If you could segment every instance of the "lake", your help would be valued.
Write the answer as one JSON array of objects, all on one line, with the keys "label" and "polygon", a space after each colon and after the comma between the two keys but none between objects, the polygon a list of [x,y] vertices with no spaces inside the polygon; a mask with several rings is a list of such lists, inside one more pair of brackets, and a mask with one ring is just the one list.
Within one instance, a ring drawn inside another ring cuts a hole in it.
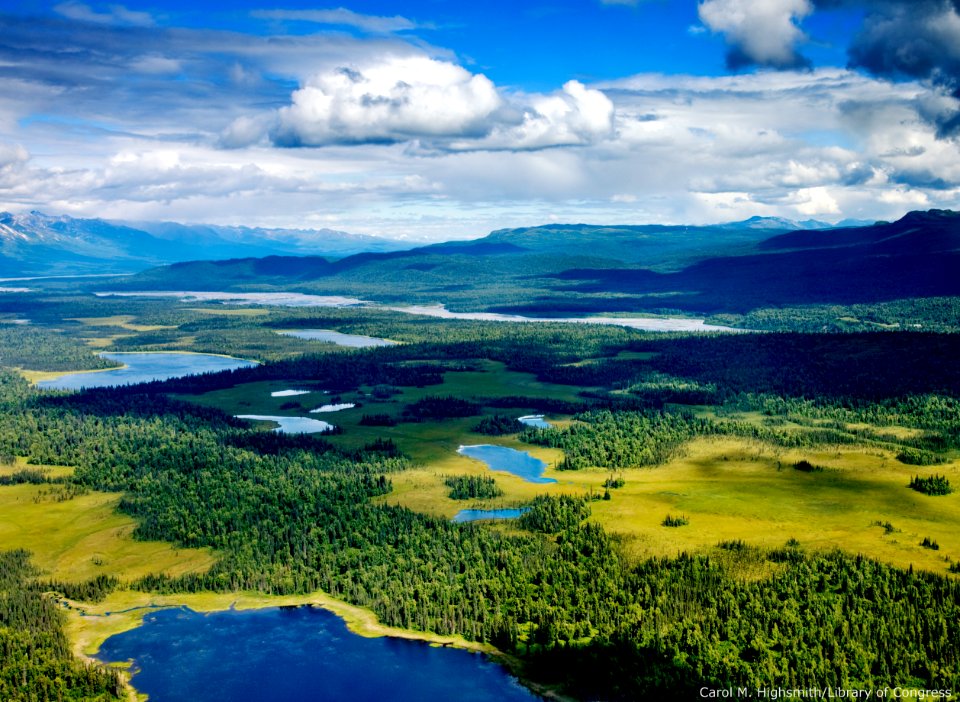
[{"label": "lake", "polygon": [[285,389],[286,390],[274,391],[270,393],[270,397],[290,397],[304,395],[313,392],[309,390]]},{"label": "lake", "polygon": [[554,479],[543,477],[543,472],[546,467],[546,463],[525,452],[502,446],[486,444],[482,445],[460,446],[458,453],[481,461],[486,464],[491,470],[508,472],[521,478],[528,482],[544,484],[558,482]]},{"label": "lake", "polygon": [[163,610],[148,614],[141,627],[107,638],[96,657],[105,662],[134,661],[133,685],[153,702],[179,702],[183,700],[228,700],[232,702],[286,702],[290,700],[373,702],[418,702],[422,700],[457,700],[461,702],[532,702],[538,699],[502,668],[481,655],[453,648],[433,647],[423,642],[386,637],[366,638],[351,633],[339,617],[323,609],[309,607],[222,611],[202,615],[185,608]]},{"label": "lake", "polygon": [[336,412],[356,407],[355,403],[342,403],[338,404],[327,404],[308,411],[311,413],[325,413]]},{"label": "lake", "polygon": [[460,523],[485,520],[503,520],[516,519],[528,510],[525,508],[505,508],[503,509],[467,509],[461,510],[450,520],[456,523]]},{"label": "lake", "polygon": [[[383,305],[358,299],[338,296],[325,296],[296,293],[251,293],[164,291],[138,291],[134,292],[97,292],[97,296],[156,297],[175,297],[184,301],[214,301],[229,304],[252,304],[297,307],[346,307],[359,306],[438,318],[506,322],[518,322],[585,323],[620,326],[645,331],[678,332],[717,332],[740,333],[748,331],[729,327],[706,324],[703,319],[681,318],[657,318],[604,316],[582,317],[543,318],[485,312],[452,312],[442,304],[397,306]],[[379,339],[381,343],[369,345],[388,345],[395,342]],[[308,332],[329,332],[332,330],[302,330]],[[337,343],[335,339],[318,339]],[[374,339],[374,337],[357,337],[361,339]]]},{"label": "lake", "polygon": [[172,353],[140,353],[118,352],[98,354],[103,358],[123,363],[125,367],[99,371],[66,374],[58,377],[36,383],[37,387],[46,389],[77,390],[85,388],[123,386],[158,380],[164,380],[198,374],[209,373],[256,366],[256,362],[221,355],[176,352]]},{"label": "lake", "polygon": [[289,292],[264,292],[254,293],[198,291],[139,291],[135,292],[98,292],[93,294],[99,297],[170,297],[186,302],[218,302],[245,305],[267,305],[289,307],[345,307],[365,305],[365,301],[354,298],[339,296],[326,296]]},{"label": "lake", "polygon": [[534,322],[595,324],[619,326],[645,331],[680,332],[739,332],[746,331],[728,327],[705,324],[704,319],[670,318],[617,317],[610,316],[541,318],[485,312],[452,312],[443,305],[428,305],[420,306],[390,307],[386,308],[403,313],[451,319],[524,323]]},{"label": "lake", "polygon": [[527,426],[535,428],[552,428],[552,425],[544,419],[544,415],[530,415],[518,417],[518,421]]},{"label": "lake", "polygon": [[348,334],[326,329],[305,329],[303,330],[277,331],[282,335],[308,340],[331,343],[341,346],[355,348],[379,347],[396,345],[397,342],[370,336]]},{"label": "lake", "polygon": [[297,434],[295,433],[318,433],[327,431],[333,429],[333,425],[323,421],[305,417],[287,416],[253,415],[233,415],[237,418],[249,420],[274,422],[280,426],[272,430],[279,433]]}]

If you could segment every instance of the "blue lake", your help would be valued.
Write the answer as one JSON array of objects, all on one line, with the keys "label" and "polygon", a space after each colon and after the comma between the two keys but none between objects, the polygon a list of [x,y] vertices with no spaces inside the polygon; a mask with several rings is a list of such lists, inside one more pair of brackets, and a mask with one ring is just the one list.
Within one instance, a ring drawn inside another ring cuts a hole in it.
[{"label": "blue lake", "polygon": [[544,415],[530,415],[526,416],[518,417],[518,421],[525,425],[535,428],[550,428],[553,426],[544,419]]},{"label": "blue lake", "polygon": [[277,333],[287,336],[291,336],[302,339],[325,342],[347,347],[356,348],[379,347],[396,345],[396,342],[374,337],[341,333],[333,330],[319,329],[307,329],[303,330],[281,331]]},{"label": "blue lake", "polygon": [[555,479],[542,477],[547,464],[528,453],[501,446],[485,444],[485,445],[462,446],[458,449],[458,453],[484,462],[491,470],[508,472],[532,483],[557,483]]},{"label": "blue lake", "polygon": [[481,655],[451,648],[433,647],[423,642],[385,637],[366,638],[350,633],[341,619],[326,610],[308,607],[237,610],[200,614],[184,608],[158,611],[147,615],[141,627],[108,638],[96,656],[104,662],[134,661],[133,685],[153,702],[178,702],[189,700],[244,702],[303,701],[407,702],[456,700],[460,702],[532,702],[538,699],[499,666]]},{"label": "blue lake", "polygon": [[515,519],[522,515],[528,508],[506,508],[504,509],[467,509],[459,511],[451,520],[455,523],[459,523],[486,520],[504,520]]},{"label": "blue lake", "polygon": [[231,357],[208,354],[186,353],[101,353],[100,357],[122,363],[125,367],[101,371],[69,374],[36,383],[37,387],[48,389],[75,390],[90,388],[132,385],[139,383],[235,369],[256,366],[255,362]]},{"label": "blue lake", "polygon": [[272,430],[279,433],[287,433],[291,434],[302,433],[318,433],[328,431],[334,426],[324,421],[304,417],[288,416],[256,415],[235,415],[236,418],[249,420],[274,422],[280,426]]}]

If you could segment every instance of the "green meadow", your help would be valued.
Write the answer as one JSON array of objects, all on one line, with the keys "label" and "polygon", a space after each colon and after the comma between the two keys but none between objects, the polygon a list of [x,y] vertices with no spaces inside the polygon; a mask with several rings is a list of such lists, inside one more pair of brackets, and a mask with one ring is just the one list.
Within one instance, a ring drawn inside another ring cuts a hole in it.
[{"label": "green meadow", "polygon": [[[334,397],[337,402],[357,402],[358,408],[313,415],[342,427],[344,434],[325,437],[339,448],[357,449],[377,438],[390,438],[413,460],[414,468],[391,475],[393,490],[379,500],[447,519],[462,509],[523,506],[539,494],[604,496],[604,482],[614,474],[623,478],[625,486],[607,491],[611,499],[594,499],[591,519],[619,538],[627,555],[636,562],[654,556],[712,552],[720,542],[742,541],[749,545],[776,548],[793,538],[810,550],[841,549],[895,565],[945,573],[949,563],[960,558],[960,493],[934,498],[906,488],[917,468],[897,461],[894,450],[868,445],[817,446],[809,449],[789,449],[739,437],[701,437],[684,444],[678,457],[663,465],[648,468],[556,470],[563,457],[562,451],[522,444],[515,435],[491,437],[470,431],[479,417],[399,423],[395,426],[360,426],[363,414],[386,414],[399,419],[403,406],[426,397],[440,395],[468,399],[521,395],[533,398],[575,400],[582,388],[539,381],[534,375],[507,370],[502,362],[480,361],[477,370],[445,373],[442,385],[404,388],[387,400],[373,401],[367,388]],[[331,400],[313,381],[289,380],[245,384],[184,399],[233,413],[300,415]],[[532,484],[505,472],[491,472],[483,463],[456,453],[461,444],[493,443],[528,451],[548,464],[545,475],[559,481],[554,484]],[[444,479],[452,475],[492,475],[505,494],[492,500],[450,500]],[[915,438],[924,432],[915,428],[850,423],[848,430],[903,439]],[[529,408],[485,408],[485,412],[516,416],[538,410],[534,400]],[[679,528],[662,527],[666,514],[685,514],[690,524]],[[768,418],[758,412],[739,412],[735,418],[761,427]],[[935,468],[960,485],[960,461]],[[310,395],[270,398],[272,390],[313,389]],[[822,472],[808,473],[792,468],[801,459],[825,468]],[[810,432],[812,427],[785,423],[790,432]],[[713,407],[692,408],[703,416],[717,417]],[[571,424],[568,416],[549,416],[559,427]],[[939,551],[920,546],[924,538],[937,542]]]}]

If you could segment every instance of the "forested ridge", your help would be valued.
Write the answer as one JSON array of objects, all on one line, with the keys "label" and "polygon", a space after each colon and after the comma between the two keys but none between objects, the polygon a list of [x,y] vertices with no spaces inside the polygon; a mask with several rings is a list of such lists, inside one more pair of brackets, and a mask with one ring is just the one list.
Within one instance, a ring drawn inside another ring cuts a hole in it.
[{"label": "forested ridge", "polygon": [[0,699],[11,702],[40,702],[66,700],[105,702],[118,699],[122,692],[118,673],[76,660],[63,630],[64,614],[59,610],[55,600],[44,593],[50,586],[35,580],[38,571],[29,563],[29,554],[21,550],[0,552]]},{"label": "forested ridge", "polygon": [[[77,466],[71,485],[123,493],[120,509],[138,519],[137,537],[217,549],[222,557],[209,572],[172,578],[156,574],[125,585],[160,592],[257,590],[283,595],[319,590],[374,611],[384,624],[488,641],[524,660],[537,680],[558,681],[583,698],[639,699],[644,696],[689,693],[704,685],[903,686],[939,688],[960,686],[960,585],[952,576],[905,571],[845,553],[807,552],[796,543],[774,551],[724,550],[723,556],[685,555],[636,563],[626,557],[618,540],[589,520],[590,504],[578,498],[537,497],[512,532],[454,523],[382,503],[398,473],[411,466],[393,443],[382,438],[347,452],[326,438],[253,431],[217,410],[170,399],[162,393],[198,393],[255,381],[300,379],[310,387],[338,393],[368,388],[424,387],[424,399],[405,405],[407,421],[489,414],[489,408],[532,407],[576,416],[567,429],[524,430],[521,439],[563,449],[569,468],[651,466],[670,460],[692,436],[741,435],[780,445],[864,443],[937,457],[958,445],[960,378],[954,369],[922,357],[949,358],[960,346],[956,337],[921,334],[808,335],[776,334],[736,337],[644,338],[616,329],[484,327],[477,338],[461,338],[455,324],[449,341],[304,357],[221,374],[70,395],[38,394],[15,374],[0,371],[0,455],[26,457],[30,463]],[[458,398],[434,390],[447,372],[472,371],[485,358],[537,377],[582,387],[576,401],[518,396]],[[850,427],[861,422],[917,428],[916,435],[891,437],[874,428]],[[702,399],[713,405],[710,417],[674,405],[682,399]],[[761,564],[767,576],[744,580],[736,566],[741,560]],[[489,484],[456,482],[449,486],[471,498],[489,490]],[[498,431],[518,428],[502,417],[476,425]],[[737,412],[759,412],[762,422],[744,422]],[[783,430],[785,420],[804,427],[803,433]]]}]

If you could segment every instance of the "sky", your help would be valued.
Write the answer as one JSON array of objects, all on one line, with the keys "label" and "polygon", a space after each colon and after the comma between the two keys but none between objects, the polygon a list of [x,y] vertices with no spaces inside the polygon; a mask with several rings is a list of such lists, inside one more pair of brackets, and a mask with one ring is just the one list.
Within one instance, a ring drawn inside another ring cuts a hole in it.
[{"label": "sky", "polygon": [[107,3],[60,0],[5,3],[0,12],[0,210],[102,218],[341,230],[418,241],[481,237],[493,229],[560,222],[705,224],[765,216],[828,221],[894,219],[913,209],[960,208],[960,0],[543,0],[473,3],[442,0],[300,2],[259,0]]}]

